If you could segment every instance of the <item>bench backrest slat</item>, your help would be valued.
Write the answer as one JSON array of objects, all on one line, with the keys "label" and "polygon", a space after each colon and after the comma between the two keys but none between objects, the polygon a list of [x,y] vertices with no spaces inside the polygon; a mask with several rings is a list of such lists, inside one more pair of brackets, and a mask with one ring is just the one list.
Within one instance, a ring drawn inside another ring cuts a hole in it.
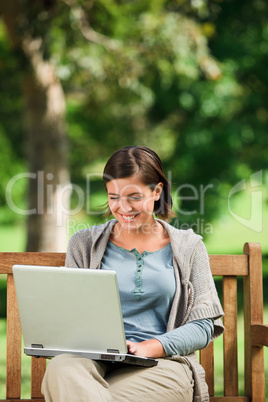
[{"label": "bench backrest slat", "polygon": [[228,276],[223,278],[223,297],[224,323],[225,329],[223,341],[224,347],[224,388],[226,396],[238,396],[238,368],[237,345],[237,278]]},{"label": "bench backrest slat", "polygon": [[210,255],[210,263],[211,269],[213,276],[247,276],[249,272],[248,269],[248,257],[245,255]]},{"label": "bench backrest slat", "polygon": [[201,350],[199,354],[200,356],[200,363],[204,369],[205,371],[206,376],[206,380],[208,387],[209,391],[209,395],[212,396],[214,395],[214,344],[212,341],[205,349]]},{"label": "bench backrest slat", "polygon": [[244,349],[245,361],[245,373],[244,377],[245,393],[247,395],[257,394],[259,399],[256,402],[265,400],[265,391],[264,362],[264,349],[254,345],[252,346],[251,324],[263,324],[263,286],[262,263],[262,256],[260,250],[260,245],[257,243],[246,243],[244,247],[244,253],[248,255],[249,260],[250,274],[249,276],[244,277],[244,329],[245,345]]},{"label": "bench backrest slat", "polygon": [[14,284],[13,275],[8,274],[7,281],[7,363],[7,369],[6,390],[7,398],[20,398],[21,392],[21,328],[17,303]]},{"label": "bench backrest slat", "polygon": [[46,367],[46,359],[42,358],[38,358],[32,357],[31,360],[31,398],[42,398],[43,396],[41,393],[41,386],[43,378],[45,373]]},{"label": "bench backrest slat", "polygon": [[27,265],[34,265],[55,266],[64,266],[65,262],[65,253],[52,253],[30,252],[9,252],[11,253],[5,252],[1,252],[0,265],[0,274],[12,274],[12,266],[16,264]]}]

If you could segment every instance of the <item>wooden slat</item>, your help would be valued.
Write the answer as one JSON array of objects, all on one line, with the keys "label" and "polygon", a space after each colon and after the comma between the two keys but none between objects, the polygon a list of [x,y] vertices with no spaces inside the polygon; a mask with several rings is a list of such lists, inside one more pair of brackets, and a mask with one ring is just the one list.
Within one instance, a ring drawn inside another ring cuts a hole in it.
[{"label": "wooden slat", "polygon": [[257,347],[252,347],[252,402],[264,402],[266,401],[265,396],[265,383],[264,362],[264,352],[263,348]]},{"label": "wooden slat", "polygon": [[212,273],[215,276],[244,276],[248,275],[248,259],[246,255],[209,255],[210,264]]},{"label": "wooden slat", "polygon": [[263,324],[263,295],[262,272],[262,260],[261,247],[259,243],[246,243],[244,247],[244,253],[249,256],[249,276],[244,278],[244,321],[245,347],[244,351],[245,357],[245,373],[244,377],[245,385],[245,395],[252,395],[252,402],[265,402],[265,388],[264,365],[264,355],[263,348],[256,346],[252,346],[251,333],[251,325],[259,325]]},{"label": "wooden slat", "polygon": [[[7,274],[12,272],[12,266],[15,264],[46,265],[51,266],[60,266],[64,265],[65,259],[65,253],[18,253],[9,253],[1,252],[0,267],[0,273]],[[218,276],[226,275],[233,276],[243,276],[248,275],[247,260],[247,256],[243,255],[210,255],[210,262],[212,273],[213,275]]]},{"label": "wooden slat", "polygon": [[0,399],[0,402],[45,402],[44,398],[40,398],[28,399],[14,399],[10,398],[12,399]]},{"label": "wooden slat", "polygon": [[20,252],[11,253],[0,252],[0,274],[12,274],[12,266],[16,264],[37,265],[58,266],[64,266],[65,262],[65,253],[50,253],[28,252],[22,253]]},{"label": "wooden slat", "polygon": [[20,398],[21,392],[21,329],[18,309],[15,291],[15,287],[13,277],[10,273],[7,278],[7,356],[6,389],[6,394],[7,398]]},{"label": "wooden slat", "polygon": [[32,357],[31,360],[31,397],[34,398],[43,398],[43,394],[41,392],[41,386],[43,378],[45,373],[46,367],[46,359],[44,358],[38,358]]},{"label": "wooden slat", "polygon": [[244,390],[247,395],[252,395],[251,372],[251,329],[250,324],[251,326],[251,321],[250,303],[251,305],[250,296],[250,277],[245,277],[243,281],[244,295]]},{"label": "wooden slat", "polygon": [[237,277],[223,277],[223,309],[225,314],[224,319],[225,332],[224,333],[224,395],[229,396],[238,396],[238,371],[237,348]]},{"label": "wooden slat", "polygon": [[259,325],[256,324],[251,326],[251,342],[253,346],[267,346],[268,348],[268,325],[263,325],[259,324]]},{"label": "wooden slat", "polygon": [[209,390],[209,395],[212,396],[214,395],[214,345],[212,341],[206,348],[200,351],[200,363],[204,369],[205,371],[205,376],[206,380]]},{"label": "wooden slat", "polygon": [[225,396],[223,397],[212,397],[210,398],[210,402],[250,402],[252,398],[244,396],[234,397],[230,396],[230,397]]}]

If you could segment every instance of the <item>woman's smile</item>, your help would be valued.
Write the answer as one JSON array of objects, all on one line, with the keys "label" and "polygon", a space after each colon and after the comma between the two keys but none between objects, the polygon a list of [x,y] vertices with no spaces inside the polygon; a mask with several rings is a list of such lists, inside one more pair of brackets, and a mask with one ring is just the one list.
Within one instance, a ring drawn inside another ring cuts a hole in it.
[{"label": "woman's smile", "polygon": [[124,221],[129,222],[134,220],[140,213],[136,213],[136,214],[127,215],[123,214],[120,214]]}]

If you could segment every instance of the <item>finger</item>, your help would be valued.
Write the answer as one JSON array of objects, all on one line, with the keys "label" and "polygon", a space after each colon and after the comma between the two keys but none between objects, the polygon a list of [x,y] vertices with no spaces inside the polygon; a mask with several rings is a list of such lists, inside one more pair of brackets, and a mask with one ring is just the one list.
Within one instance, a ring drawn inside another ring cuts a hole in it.
[{"label": "finger", "polygon": [[126,342],[127,346],[129,352],[132,353],[133,347],[134,346],[132,342],[130,341],[128,341]]}]

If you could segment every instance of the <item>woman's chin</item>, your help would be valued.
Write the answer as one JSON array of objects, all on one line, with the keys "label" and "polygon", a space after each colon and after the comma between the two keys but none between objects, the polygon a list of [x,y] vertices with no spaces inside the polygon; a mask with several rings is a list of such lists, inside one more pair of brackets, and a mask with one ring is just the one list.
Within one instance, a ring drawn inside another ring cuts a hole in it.
[{"label": "woman's chin", "polygon": [[138,220],[139,216],[138,214],[136,217],[130,220],[127,220],[121,217],[118,218],[118,221],[123,230],[135,230],[140,228],[141,226],[142,228],[142,223],[139,219]]}]

